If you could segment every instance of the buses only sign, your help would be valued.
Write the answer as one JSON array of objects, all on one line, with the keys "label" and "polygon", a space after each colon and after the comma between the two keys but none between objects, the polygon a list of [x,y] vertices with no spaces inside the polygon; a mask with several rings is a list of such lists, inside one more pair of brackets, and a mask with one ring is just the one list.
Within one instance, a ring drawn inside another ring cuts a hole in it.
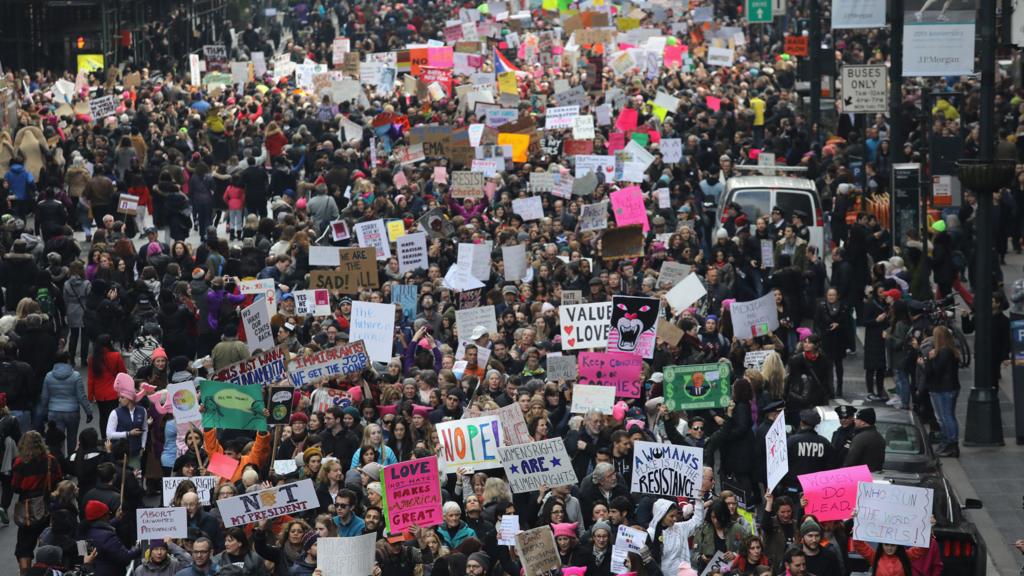
[{"label": "buses only sign", "polygon": [[888,109],[888,71],[885,65],[844,65],[841,72],[842,90],[842,113],[885,113]]}]

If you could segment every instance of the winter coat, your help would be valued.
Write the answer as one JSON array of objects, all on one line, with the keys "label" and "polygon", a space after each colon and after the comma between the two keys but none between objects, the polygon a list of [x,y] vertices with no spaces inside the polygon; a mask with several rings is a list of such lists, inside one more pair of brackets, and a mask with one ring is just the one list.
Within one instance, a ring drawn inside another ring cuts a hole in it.
[{"label": "winter coat", "polygon": [[866,464],[872,472],[881,472],[884,466],[886,441],[872,424],[859,429],[854,436],[842,467],[856,466]]},{"label": "winter coat", "polygon": [[35,179],[31,173],[25,169],[24,165],[20,163],[12,163],[4,178],[9,187],[9,192],[14,200],[23,201],[27,201],[31,199],[32,188],[35,183]]},{"label": "winter coat", "polygon": [[174,576],[179,570],[191,565],[192,561],[189,553],[175,543],[171,542],[168,546],[168,553],[167,557],[163,563],[157,564],[150,560],[136,567],[133,576]]},{"label": "winter coat", "polygon": [[[822,337],[822,350],[829,359],[834,362],[843,360],[846,354],[846,332],[849,322],[848,310],[845,304],[839,299],[834,306],[823,300],[818,303],[815,315],[815,329]],[[832,323],[840,325],[833,330],[829,330]]]},{"label": "winter coat", "polygon": [[949,392],[961,389],[958,374],[958,361],[954,353],[949,349],[940,349],[933,358],[925,359],[925,377],[924,388],[929,392]]},{"label": "winter coat", "polygon": [[18,358],[32,366],[35,375],[33,393],[37,396],[42,387],[44,376],[51,370],[54,365],[60,342],[53,322],[47,314],[32,313],[23,320],[18,322],[15,329],[19,349]]},{"label": "winter coat", "polygon": [[[243,572],[246,576],[267,576],[268,573],[265,566],[264,561],[256,552],[251,550],[242,558]],[[227,552],[224,551],[213,557],[213,563],[220,568],[233,564],[237,561],[231,559]]]},{"label": "winter coat", "polygon": [[87,530],[86,539],[92,541],[97,550],[97,557],[93,565],[94,569],[94,576],[123,576],[132,561],[140,556],[140,550],[136,548],[130,550],[125,548],[112,525],[103,521],[92,522]]},{"label": "winter coat", "polygon": [[722,434],[720,452],[722,460],[720,469],[724,473],[733,473],[746,476],[755,470],[755,455],[752,410],[749,402],[738,402],[734,410],[733,415],[720,429]]},{"label": "winter coat", "polygon": [[18,302],[23,298],[33,298],[37,295],[34,291],[38,268],[32,255],[26,252],[11,252],[4,255],[0,269],[0,283],[6,289],[5,302],[7,309],[12,312],[16,310]]},{"label": "winter coat", "polygon": [[243,210],[245,206],[245,190],[235,185],[229,185],[226,189],[223,195],[223,199],[229,210]]},{"label": "winter coat", "polygon": [[194,516],[187,517],[187,522],[188,528],[195,528],[199,530],[213,542],[213,549],[222,549],[224,544],[224,536],[219,522],[214,516],[204,510],[199,509]]},{"label": "winter coat", "polygon": [[909,340],[911,326],[909,322],[901,321],[889,330],[886,340],[886,346],[888,351],[891,364],[894,369],[908,370]]},{"label": "winter coat", "polygon": [[88,399],[98,401],[112,401],[119,397],[113,387],[114,380],[118,373],[127,372],[121,353],[115,350],[108,350],[102,354],[98,367],[94,363],[94,358],[90,357],[88,365]]},{"label": "winter coat", "polygon": [[32,393],[35,377],[31,366],[25,362],[11,358],[0,359],[0,392],[6,393],[8,407],[12,410],[32,410],[35,406],[36,395]]},{"label": "winter coat", "polygon": [[442,545],[446,546],[450,549],[455,549],[464,541],[469,538],[476,538],[476,534],[474,530],[468,526],[465,522],[460,522],[459,526],[454,531],[445,525],[437,526],[436,531],[441,541]]},{"label": "winter coat", "polygon": [[84,325],[84,319],[86,303],[91,286],[90,282],[79,276],[71,276],[64,285],[63,292],[66,309],[66,322],[70,328],[82,328]]},{"label": "winter coat", "polygon": [[881,333],[888,327],[888,318],[880,322],[876,318],[888,309],[886,305],[873,298],[865,302],[862,309],[863,313],[860,315],[861,323],[865,328],[863,349],[864,353],[864,369],[869,370],[884,370],[886,366],[886,356],[885,343]]},{"label": "winter coat", "polygon": [[81,375],[70,365],[65,363],[57,363],[44,379],[41,400],[41,405],[46,407],[49,412],[72,412],[77,414],[80,406],[90,418],[92,414],[92,409],[87,397]]},{"label": "winter coat", "polygon": [[688,537],[702,525],[705,513],[704,506],[699,504],[694,507],[694,514],[689,520],[676,522],[673,526],[664,529],[660,527],[660,522],[674,502],[663,498],[655,502],[652,510],[653,516],[647,531],[649,538],[648,545],[652,550],[657,548],[660,552],[660,565],[662,574],[669,575],[677,574],[680,566],[683,562],[690,563],[690,551]]},{"label": "winter coat", "polygon": [[[875,548],[865,542],[857,540],[853,540],[853,546],[855,551],[866,559],[869,565],[874,567],[873,576],[903,576],[906,574],[902,563],[898,557],[883,554],[878,558],[879,551]],[[907,555],[910,561],[925,557],[928,553],[928,548],[911,547],[906,549]],[[877,566],[875,563],[877,558]]]},{"label": "winter coat", "polygon": [[[694,543],[693,552],[699,556],[710,558],[716,554],[715,541],[716,536],[714,526],[710,521],[703,523],[700,528],[694,535]],[[744,526],[735,521],[725,532],[725,537],[726,551],[739,553],[744,539],[749,535],[749,532]]]}]

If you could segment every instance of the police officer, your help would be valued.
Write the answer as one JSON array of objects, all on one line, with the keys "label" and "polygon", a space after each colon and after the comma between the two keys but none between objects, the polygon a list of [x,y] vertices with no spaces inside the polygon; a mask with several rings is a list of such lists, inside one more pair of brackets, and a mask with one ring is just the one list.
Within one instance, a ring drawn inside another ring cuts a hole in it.
[{"label": "police officer", "polygon": [[816,408],[809,408],[800,411],[799,416],[800,422],[798,431],[790,435],[787,440],[789,471],[784,481],[788,488],[798,489],[799,485],[797,477],[804,474],[820,472],[831,468],[834,462],[832,447],[828,440],[816,432],[814,428],[821,422],[821,418]]},{"label": "police officer", "polygon": [[835,466],[840,468],[849,448],[856,431],[854,424],[854,417],[857,409],[851,405],[839,405],[834,409],[839,418],[840,427],[832,433],[831,444],[833,449]]},{"label": "police officer", "polygon": [[886,442],[875,426],[876,416],[873,408],[867,407],[859,410],[855,416],[855,424],[856,434],[844,459],[843,467],[867,465],[872,472],[881,472],[884,466]]}]

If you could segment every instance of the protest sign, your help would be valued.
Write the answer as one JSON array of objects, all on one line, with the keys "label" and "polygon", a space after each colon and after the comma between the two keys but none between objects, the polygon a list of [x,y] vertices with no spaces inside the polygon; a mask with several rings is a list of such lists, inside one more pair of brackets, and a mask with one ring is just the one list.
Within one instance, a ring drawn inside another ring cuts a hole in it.
[{"label": "protest sign", "polygon": [[582,303],[582,290],[563,290],[562,293],[561,305],[573,305]]},{"label": "protest sign", "polygon": [[582,232],[598,230],[603,230],[607,228],[607,221],[608,201],[604,201],[593,204],[582,204],[579,222],[580,230]]},{"label": "protest sign", "polygon": [[526,256],[526,244],[518,244],[511,246],[502,246],[502,257],[505,265],[504,270],[505,281],[515,282],[527,279],[528,271]]},{"label": "protest sign", "polygon": [[746,352],[744,358],[744,368],[751,368],[760,371],[767,357],[775,351],[772,350],[757,350]]},{"label": "protest sign", "polygon": [[730,565],[730,561],[725,558],[724,554],[720,551],[716,551],[715,555],[708,561],[704,569],[701,573],[701,576],[710,576],[727,571]]},{"label": "protest sign", "polygon": [[325,289],[317,289],[313,290],[300,290],[291,292],[294,298],[296,315],[307,315],[319,317],[331,315],[330,296],[329,291]]},{"label": "protest sign", "polygon": [[168,507],[172,505],[173,498],[179,484],[186,480],[191,481],[196,487],[196,492],[202,505],[210,505],[212,492],[220,482],[220,478],[216,476],[193,476],[191,477],[165,477],[161,478],[162,486],[162,505]]},{"label": "protest sign", "polygon": [[682,366],[667,366],[663,369],[665,380],[664,392],[666,405],[672,410],[687,409],[685,410],[724,408],[729,405],[731,392],[731,364],[725,360],[721,362]]},{"label": "protest sign", "polygon": [[571,409],[571,413],[584,414],[595,410],[607,415],[611,415],[615,401],[615,388],[608,386],[603,386],[580,384],[573,385],[573,393]]},{"label": "protest sign", "polygon": [[664,162],[668,164],[672,164],[679,163],[682,159],[682,140],[678,138],[663,138],[661,141],[659,146]]},{"label": "protest sign", "polygon": [[608,335],[608,350],[635,354],[648,359],[652,358],[655,342],[657,321],[660,316],[660,299],[651,298],[614,295],[612,299],[612,306],[610,322],[611,326]]},{"label": "protest sign", "polygon": [[171,401],[172,409],[176,423],[181,424],[197,423],[201,427],[202,415],[199,409],[199,398],[193,381],[190,380],[185,382],[173,384],[168,384],[166,389]]},{"label": "protest sign", "polygon": [[587,140],[595,138],[595,131],[594,118],[591,114],[587,114],[576,117],[573,127],[573,138],[583,140]]},{"label": "protest sign", "polygon": [[602,245],[602,258],[608,260],[644,257],[644,235],[641,225],[633,225],[621,227],[606,231],[601,239]]},{"label": "protest sign", "polygon": [[484,326],[491,333],[498,333],[498,328],[495,313],[495,307],[491,305],[459,310],[455,311],[456,319],[456,327],[459,335],[464,338],[469,336],[476,326]]},{"label": "protest sign", "polygon": [[258,279],[242,280],[239,284],[239,293],[248,295],[252,294],[265,297],[268,301],[269,308],[276,308],[276,303],[275,299],[276,293],[276,284],[274,279],[270,278]]},{"label": "protest sign", "polygon": [[[597,173],[591,172],[581,177],[575,178],[567,174],[562,177],[560,184],[567,183],[571,184],[570,190],[572,196],[587,196],[592,194],[599,183]],[[607,208],[604,213],[605,217],[607,216]]]},{"label": "protest sign", "polygon": [[370,221],[354,224],[354,228],[359,246],[364,247],[372,247],[376,249],[376,259],[385,261],[391,258],[390,247],[386,227],[382,219],[378,219]]},{"label": "protest sign", "polygon": [[498,544],[504,546],[515,546],[515,536],[521,532],[518,515],[505,514],[502,518],[498,530]]},{"label": "protest sign", "polygon": [[224,368],[215,375],[214,379],[223,382],[231,382],[238,385],[257,384],[271,384],[287,377],[287,368],[288,350],[287,345],[281,345]]},{"label": "protest sign", "polygon": [[454,171],[451,176],[451,193],[453,198],[480,198],[484,196],[485,176],[481,173],[469,171]]},{"label": "protest sign", "polygon": [[294,386],[303,386],[321,377],[335,377],[362,371],[368,368],[370,363],[370,358],[363,341],[354,341],[349,343],[316,352],[303,356],[294,356],[288,363],[288,373]]},{"label": "protest sign", "polygon": [[316,266],[337,267],[340,261],[339,252],[338,247],[332,246],[311,246],[309,248],[308,259],[310,266]]},{"label": "protest sign", "polygon": [[371,359],[375,362],[387,363],[391,360],[394,340],[396,307],[392,304],[366,302],[357,300],[352,303],[350,334],[351,340],[362,340]]},{"label": "protest sign", "polygon": [[187,523],[187,513],[185,507],[165,507],[161,508],[139,508],[136,512],[136,519],[137,537],[139,541],[146,540],[161,540],[165,538],[186,538],[188,530]]},{"label": "protest sign", "polygon": [[268,424],[272,425],[287,424],[292,412],[293,396],[295,392],[294,388],[290,386],[277,386],[268,389],[269,405],[269,411]]},{"label": "protest sign", "polygon": [[656,336],[658,341],[667,343],[673,346],[678,344],[685,334],[682,329],[673,322],[665,318],[659,318]]},{"label": "protest sign", "polygon": [[95,122],[102,119],[115,114],[117,107],[117,101],[113,95],[108,95],[102,97],[90,99],[89,104],[90,114]]},{"label": "protest sign", "polygon": [[564,356],[562,355],[554,356],[549,353],[546,357],[546,376],[548,380],[557,380],[568,381],[577,379],[577,359],[573,356]]},{"label": "protest sign", "polygon": [[399,237],[396,243],[396,250],[398,257],[399,273],[402,274],[420,269],[425,270],[429,268],[429,262],[426,239],[426,233],[422,232],[415,232]]},{"label": "protest sign", "polygon": [[240,465],[240,461],[232,458],[220,452],[215,452],[210,455],[206,468],[208,472],[225,480],[231,480]]},{"label": "protest sign", "polygon": [[246,340],[246,345],[250,353],[272,349],[275,345],[273,330],[270,323],[271,315],[267,299],[261,299],[254,302],[242,310],[241,314]]},{"label": "protest sign", "polygon": [[857,484],[856,505],[857,514],[854,518],[853,538],[864,542],[894,544],[902,546],[928,548],[932,529],[931,525],[934,491],[929,488],[862,481]]},{"label": "protest sign", "polygon": [[502,446],[498,448],[498,453],[507,476],[509,485],[514,494],[535,491],[544,485],[550,488],[561,486],[575,486],[578,481],[570,459],[567,453],[564,440],[560,437],[546,440],[510,446]]},{"label": "protest sign", "polygon": [[622,227],[634,224],[642,224],[644,234],[650,231],[649,222],[641,190],[638,186],[632,186],[615,191],[610,194],[612,210],[617,226]]},{"label": "protest sign", "polygon": [[765,437],[767,484],[769,490],[773,490],[785,476],[789,469],[785,416],[785,412],[780,412],[775,421],[769,429]]},{"label": "protest sign", "polygon": [[612,155],[574,155],[575,166],[574,177],[578,179],[583,177],[590,173],[602,174],[606,182],[611,180],[615,170],[615,157]]},{"label": "protest sign", "polygon": [[535,194],[546,193],[552,193],[560,180],[560,175],[555,172],[531,172],[529,179],[529,188],[531,192]]},{"label": "protest sign", "polygon": [[381,472],[381,479],[383,502],[383,512],[387,534],[395,535],[403,533],[413,524],[423,528],[440,525],[443,521],[442,510],[442,499],[437,456],[430,456],[386,466]]},{"label": "protest sign", "polygon": [[349,239],[350,235],[347,222],[343,220],[337,220],[330,223],[333,242],[334,241],[341,241]]},{"label": "protest sign", "polygon": [[684,280],[691,270],[690,266],[681,263],[669,261],[664,261],[661,266],[656,287],[663,288],[673,287],[681,281]]},{"label": "protest sign", "polygon": [[612,307],[611,303],[605,302],[559,306],[559,322],[561,330],[561,346],[563,351],[593,348],[602,348],[607,346],[609,334],[611,327]]},{"label": "protest sign", "polygon": [[561,561],[556,546],[553,532],[550,526],[545,525],[518,533],[515,538],[516,544],[515,548],[526,576],[545,576],[551,571],[556,570],[561,567]]},{"label": "protest sign", "polygon": [[484,411],[481,415],[488,416],[497,416],[502,430],[502,445],[513,445],[531,442],[524,416],[521,409],[515,404],[511,404],[494,410]]},{"label": "protest sign", "polygon": [[705,287],[699,276],[695,274],[689,274],[669,290],[665,297],[669,304],[672,308],[673,312],[677,314],[705,296],[707,292]]},{"label": "protest sign", "polygon": [[479,470],[501,467],[497,450],[502,440],[501,426],[496,415],[473,418],[442,422],[436,425],[437,434],[443,451],[444,471],[448,473],[454,473],[461,467],[469,467]]},{"label": "protest sign", "polygon": [[396,284],[392,285],[391,292],[392,303],[397,305],[402,309],[404,319],[410,323],[417,313],[417,304],[418,286],[411,284]]},{"label": "protest sign", "polygon": [[733,302],[730,308],[734,336],[741,339],[753,338],[766,335],[777,329],[779,325],[778,314],[774,292],[769,293],[755,300],[746,302]]},{"label": "protest sign", "polygon": [[225,527],[231,527],[251,524],[285,515],[297,515],[303,511],[319,508],[319,501],[312,480],[307,478],[296,482],[284,484],[234,497],[217,500],[217,505],[220,511]]},{"label": "protest sign", "polygon": [[376,533],[344,537],[326,537],[317,539],[317,568],[321,576],[368,576],[372,574],[376,563]]},{"label": "protest sign", "polygon": [[134,216],[137,212],[139,201],[139,196],[123,193],[118,196],[118,203],[117,212],[120,213]]},{"label": "protest sign", "polygon": [[531,196],[524,198],[516,198],[512,200],[512,208],[514,213],[522,217],[524,221],[538,220],[544,217],[542,199],[538,196]]},{"label": "protest sign", "polygon": [[545,110],[545,130],[573,128],[576,119],[579,115],[579,106],[562,106],[558,107],[550,107]]},{"label": "protest sign", "polygon": [[869,468],[865,465],[861,465],[797,476],[808,503],[805,509],[807,514],[812,514],[821,521],[845,520],[850,518],[854,509],[857,505],[857,486],[859,482],[871,482],[872,478]]},{"label": "protest sign", "polygon": [[267,423],[263,413],[265,407],[261,385],[245,385],[241,386],[230,383],[207,380],[200,380],[199,388],[204,409],[202,419],[204,429],[226,429],[267,431]]},{"label": "protest sign", "polygon": [[703,476],[703,448],[641,441],[635,441],[633,447],[633,471],[631,489],[632,493],[677,497],[681,496],[700,500],[701,495],[701,487]]},{"label": "protest sign", "polygon": [[579,384],[584,384],[616,387],[616,397],[638,398],[640,394],[643,359],[639,356],[630,353],[614,352],[581,352],[578,357]]},{"label": "protest sign", "polygon": [[617,529],[615,547],[624,549],[629,552],[638,552],[642,550],[647,542],[647,534],[645,531],[630,527],[624,524],[620,524]]}]

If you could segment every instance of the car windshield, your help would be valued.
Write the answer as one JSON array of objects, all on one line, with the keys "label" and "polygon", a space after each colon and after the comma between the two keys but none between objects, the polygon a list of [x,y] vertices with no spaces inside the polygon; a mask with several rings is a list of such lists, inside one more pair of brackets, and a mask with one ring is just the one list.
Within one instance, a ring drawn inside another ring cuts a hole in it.
[{"label": "car windshield", "polygon": [[878,422],[875,427],[885,440],[887,455],[919,455],[924,453],[924,443],[917,428],[912,423]]},{"label": "car windshield", "polygon": [[[812,218],[815,213],[814,207],[812,205],[812,199],[811,195],[805,192],[795,192],[783,190],[776,190],[776,204],[788,217],[798,210]],[[806,225],[813,225],[813,222],[805,222]]]}]

